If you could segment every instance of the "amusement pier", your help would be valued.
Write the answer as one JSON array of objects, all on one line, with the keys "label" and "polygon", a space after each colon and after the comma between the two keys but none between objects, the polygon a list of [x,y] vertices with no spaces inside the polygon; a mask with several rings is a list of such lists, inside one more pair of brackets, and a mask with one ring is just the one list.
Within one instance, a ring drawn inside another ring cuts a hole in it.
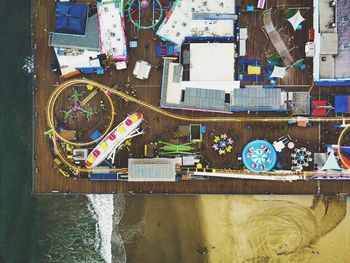
[{"label": "amusement pier", "polygon": [[350,50],[347,42],[350,35],[350,4],[345,0],[288,1],[284,0],[190,0],[99,0],[55,1],[33,0],[33,47],[35,56],[33,126],[33,192],[58,194],[89,193],[158,194],[287,194],[348,195],[350,191]]}]

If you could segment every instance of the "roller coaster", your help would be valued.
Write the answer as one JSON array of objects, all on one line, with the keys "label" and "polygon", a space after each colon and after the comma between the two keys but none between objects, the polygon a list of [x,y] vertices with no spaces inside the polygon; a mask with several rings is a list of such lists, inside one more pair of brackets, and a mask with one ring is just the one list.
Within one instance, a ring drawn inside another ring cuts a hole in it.
[{"label": "roller coaster", "polygon": [[[111,97],[107,96],[112,112],[110,121],[104,133],[98,138],[92,141],[79,143],[67,140],[60,135],[56,129],[55,120],[55,104],[58,97],[64,90],[73,86],[91,85],[106,93],[111,93],[127,101],[132,102],[149,110],[164,116],[182,121],[200,123],[221,123],[267,122],[280,122],[297,121],[297,117],[237,117],[233,116],[229,117],[193,117],[183,116],[170,112],[126,94],[123,92],[94,81],[86,79],[73,79],[65,82],[58,86],[52,93],[48,101],[46,113],[47,121],[49,127],[52,131],[52,138],[55,151],[64,164],[76,173],[85,172],[126,172],[128,168],[96,168],[92,169],[79,167],[73,164],[64,157],[58,145],[58,140],[75,146],[84,147],[91,145],[105,137],[110,130],[114,122],[115,108]],[[350,121],[350,117],[309,117],[307,121],[314,122],[327,122]],[[317,174],[334,174],[334,172],[304,171],[300,175],[309,176]],[[338,141],[338,145],[340,146],[343,136],[350,127],[349,124],[340,134]],[[275,172],[266,172],[265,175],[281,175],[281,171]],[[251,173],[244,171],[232,171],[231,169],[230,173],[235,173],[240,174],[245,173],[248,175]],[[348,174],[348,172],[337,172],[337,174]],[[288,173],[285,175],[291,175],[296,173]]]}]

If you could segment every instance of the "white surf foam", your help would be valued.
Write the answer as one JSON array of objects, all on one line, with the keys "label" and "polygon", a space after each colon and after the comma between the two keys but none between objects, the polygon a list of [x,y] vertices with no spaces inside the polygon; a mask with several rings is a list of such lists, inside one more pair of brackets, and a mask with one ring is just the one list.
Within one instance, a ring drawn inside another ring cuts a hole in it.
[{"label": "white surf foam", "polygon": [[24,61],[24,66],[23,64],[22,68],[25,72],[29,74],[32,73],[33,73],[34,69],[34,56],[32,55],[27,57],[26,57]]},{"label": "white surf foam", "polygon": [[98,229],[100,234],[101,240],[101,254],[106,263],[112,263],[112,256],[111,241],[113,229],[113,218],[114,210],[113,199],[113,195],[102,195],[92,194],[87,196],[91,204],[95,214],[97,218]]},{"label": "white surf foam", "polygon": [[124,246],[124,242],[119,232],[118,231],[119,224],[124,214],[125,206],[125,199],[123,195],[115,195],[114,198],[114,216],[112,240],[111,240],[113,248],[112,255],[113,253],[113,263],[126,263],[127,261],[126,251]]}]

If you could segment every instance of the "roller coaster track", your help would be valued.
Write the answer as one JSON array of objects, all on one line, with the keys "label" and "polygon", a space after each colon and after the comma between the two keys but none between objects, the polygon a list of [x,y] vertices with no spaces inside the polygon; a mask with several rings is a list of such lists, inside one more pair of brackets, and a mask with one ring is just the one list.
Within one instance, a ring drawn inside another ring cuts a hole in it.
[{"label": "roller coaster track", "polygon": [[340,152],[341,147],[343,138],[345,134],[349,131],[350,125],[349,125],[345,127],[341,132],[338,138],[338,143],[337,141],[339,153],[338,155],[342,163],[346,169],[349,169],[350,168],[349,166],[343,157],[343,156]]},{"label": "roller coaster track", "polygon": [[95,90],[92,92],[81,102],[81,106],[85,106],[85,104],[89,102],[98,92],[98,90]]},{"label": "roller coaster track", "polygon": [[[90,172],[94,171],[99,172],[123,172],[127,171],[127,168],[98,168],[90,169],[77,167],[64,157],[57,143],[58,140],[77,146],[88,146],[98,141],[106,135],[113,125],[115,109],[110,96],[107,97],[111,105],[112,115],[111,120],[106,130],[99,138],[94,141],[83,143],[77,143],[69,141],[60,136],[55,128],[54,113],[55,103],[59,95],[66,89],[72,86],[79,85],[92,85],[102,91],[114,94],[130,102],[133,102],[163,116],[187,122],[215,123],[226,122],[234,123],[241,122],[239,123],[248,122],[278,122],[297,121],[296,117],[231,117],[193,117],[183,116],[170,112],[126,94],[123,92],[91,80],[83,79],[72,79],[63,83],[54,90],[49,99],[46,113],[48,125],[53,132],[52,138],[53,140],[55,150],[63,163],[75,172]],[[350,117],[311,117],[307,119],[312,122],[326,122],[349,121]],[[309,175],[320,174],[320,172],[304,172],[300,175]],[[263,174],[272,175],[281,175],[281,172],[269,172]],[[230,173],[244,173],[241,171],[230,171]],[[289,173],[285,175],[293,175]]]}]

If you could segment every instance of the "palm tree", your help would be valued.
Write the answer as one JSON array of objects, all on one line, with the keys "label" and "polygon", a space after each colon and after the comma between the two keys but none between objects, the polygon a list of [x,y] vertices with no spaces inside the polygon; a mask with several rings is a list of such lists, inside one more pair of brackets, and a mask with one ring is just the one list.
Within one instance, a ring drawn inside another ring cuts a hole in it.
[{"label": "palm tree", "polygon": [[107,60],[103,61],[104,66],[105,64],[106,69],[110,68],[111,67],[115,67],[116,65],[116,63],[112,56],[112,54],[108,53],[107,52],[106,59]]},{"label": "palm tree", "polygon": [[179,129],[177,129],[173,134],[173,135],[175,139],[179,139],[181,134],[180,133]]},{"label": "palm tree", "polygon": [[82,96],[82,92],[79,91],[75,89],[74,88],[73,93],[71,96],[72,100],[73,99],[75,105],[78,101],[79,101]]},{"label": "palm tree", "polygon": [[91,106],[87,106],[84,110],[85,115],[86,113],[86,117],[89,121],[91,119],[89,118],[95,114],[95,113],[92,108]]},{"label": "palm tree", "polygon": [[69,111],[63,110],[64,115],[64,119],[66,122],[67,118],[69,120],[73,118],[72,110],[67,110]]}]

